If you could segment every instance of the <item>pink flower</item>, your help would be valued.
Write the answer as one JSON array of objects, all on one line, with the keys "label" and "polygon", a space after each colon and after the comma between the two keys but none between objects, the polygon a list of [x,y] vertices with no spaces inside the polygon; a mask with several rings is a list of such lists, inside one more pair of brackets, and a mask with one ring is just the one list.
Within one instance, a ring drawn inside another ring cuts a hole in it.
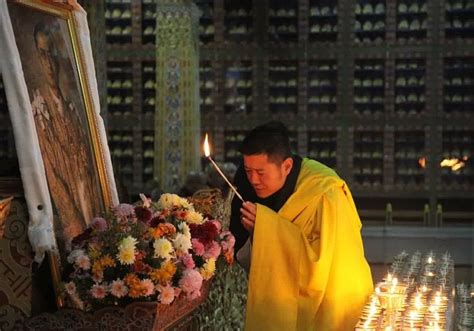
[{"label": "pink flower", "polygon": [[186,269],[193,269],[195,267],[195,263],[193,259],[191,254],[186,254],[182,256],[183,265],[184,264]]},{"label": "pink flower", "polygon": [[103,273],[101,270],[100,272],[94,273],[93,272],[92,279],[95,283],[99,283],[102,282],[103,278]]},{"label": "pink flower", "polygon": [[76,293],[76,287],[75,283],[71,281],[71,282],[66,283],[65,285],[65,289],[68,294],[72,295]]},{"label": "pink flower", "polygon": [[118,298],[124,297],[128,292],[128,288],[127,287],[122,280],[116,279],[118,280],[113,281],[111,285],[111,291],[110,289],[111,294]]},{"label": "pink flower", "polygon": [[227,251],[232,250],[235,244],[235,238],[231,233],[230,231],[223,231],[220,236],[222,249],[226,252]]},{"label": "pink flower", "polygon": [[134,214],[134,208],[132,205],[123,203],[112,208],[112,210],[115,216],[119,218],[124,218],[135,215]]},{"label": "pink flower", "polygon": [[215,241],[213,241],[213,242],[206,246],[206,251],[203,256],[206,260],[210,258],[215,258],[216,260],[219,256],[221,252],[221,246]]},{"label": "pink flower", "polygon": [[193,269],[186,269],[183,273],[183,275],[179,282],[181,288],[187,295],[191,299],[193,299],[200,296],[200,291],[203,281],[201,274],[197,271]]},{"label": "pink flower", "polygon": [[78,267],[84,270],[89,270],[91,266],[89,257],[85,255],[81,255],[77,257],[75,263]]},{"label": "pink flower", "polygon": [[148,279],[145,279],[141,281],[141,285],[144,290],[144,296],[149,296],[153,294],[155,290],[154,284],[153,284],[152,280]]},{"label": "pink flower", "polygon": [[93,219],[91,223],[91,227],[97,231],[100,232],[107,230],[108,227],[107,222],[104,218],[100,217],[97,217]]},{"label": "pink flower", "polygon": [[167,305],[172,303],[175,297],[175,290],[172,286],[168,285],[166,286],[159,286],[158,289],[159,293],[160,291],[160,295],[159,297],[160,303],[165,304]]},{"label": "pink flower", "polygon": [[192,245],[194,252],[197,256],[201,256],[204,254],[205,250],[205,248],[203,244],[197,239],[192,239]]},{"label": "pink flower", "polygon": [[106,290],[104,286],[102,285],[95,284],[90,291],[90,292],[92,296],[93,297],[97,299],[103,299],[106,295]]}]

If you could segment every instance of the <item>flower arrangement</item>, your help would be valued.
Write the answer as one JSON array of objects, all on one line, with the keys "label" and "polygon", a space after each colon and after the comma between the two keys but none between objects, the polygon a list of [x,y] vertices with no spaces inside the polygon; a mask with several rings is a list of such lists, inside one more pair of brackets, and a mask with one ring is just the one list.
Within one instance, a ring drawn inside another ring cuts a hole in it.
[{"label": "flower arrangement", "polygon": [[229,231],[222,231],[220,222],[195,210],[194,206],[189,201],[174,194],[163,194],[157,203],[141,195],[142,200],[138,205],[120,204],[113,208],[107,218],[94,218],[90,226],[80,235],[73,239],[70,253],[67,258],[67,265],[71,271],[64,285],[65,292],[73,305],[83,310],[88,310],[106,305],[124,305],[133,301],[155,301],[169,306],[178,296],[184,296],[191,300],[199,296],[203,281],[208,280],[215,274],[217,258],[223,257],[230,265],[233,261],[233,250],[235,239]]}]

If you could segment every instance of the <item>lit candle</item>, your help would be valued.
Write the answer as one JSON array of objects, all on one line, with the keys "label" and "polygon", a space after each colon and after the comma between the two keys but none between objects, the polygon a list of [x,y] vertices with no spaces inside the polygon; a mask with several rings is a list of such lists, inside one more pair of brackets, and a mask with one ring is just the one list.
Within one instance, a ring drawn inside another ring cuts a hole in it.
[{"label": "lit candle", "polygon": [[213,165],[217,171],[223,178],[229,186],[235,193],[238,198],[243,202],[245,201],[236,189],[230,182],[218,166],[211,157],[210,154],[210,148],[208,140],[208,136],[207,132],[205,136],[204,147],[204,151],[205,155],[210,161]]},{"label": "lit candle", "polygon": [[392,282],[392,286],[390,290],[391,293],[394,293],[396,288],[396,286],[398,282],[397,278],[393,278]]}]

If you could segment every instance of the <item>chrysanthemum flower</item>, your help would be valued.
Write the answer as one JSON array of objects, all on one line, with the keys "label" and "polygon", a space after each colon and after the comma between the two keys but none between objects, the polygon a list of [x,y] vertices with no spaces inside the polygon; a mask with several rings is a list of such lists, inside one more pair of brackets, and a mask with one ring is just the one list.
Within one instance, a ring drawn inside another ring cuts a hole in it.
[{"label": "chrysanthemum flower", "polygon": [[187,295],[191,299],[195,298],[200,296],[200,289],[202,285],[203,279],[202,275],[197,271],[193,269],[186,269],[183,273],[183,275],[179,282],[181,288]]},{"label": "chrysanthemum flower", "polygon": [[187,253],[192,247],[191,241],[190,237],[185,236],[184,234],[178,233],[177,235],[176,233],[176,238],[173,240],[173,244],[176,250],[181,253]]},{"label": "chrysanthemum flower", "polygon": [[128,289],[123,280],[118,279],[114,281],[113,281],[111,285],[110,291],[112,295],[118,298],[120,298],[126,296],[128,292]]},{"label": "chrysanthemum flower", "polygon": [[167,284],[173,277],[176,272],[177,268],[175,264],[170,261],[168,261],[163,263],[159,269],[156,269],[150,272],[149,275],[151,279],[163,285]]},{"label": "chrysanthemum flower", "polygon": [[161,195],[159,201],[158,200],[158,205],[162,208],[172,209],[174,207],[188,209],[192,208],[192,206],[186,199],[182,198],[175,194],[172,194],[166,193]]},{"label": "chrysanthemum flower", "polygon": [[112,208],[112,210],[115,216],[122,219],[125,218],[132,216],[134,216],[134,208],[132,205],[123,203]]},{"label": "chrysanthemum flower", "polygon": [[141,281],[141,285],[143,290],[143,296],[148,296],[152,295],[155,291],[155,287],[153,283],[150,279],[144,279]]},{"label": "chrysanthemum flower", "polygon": [[206,249],[206,250],[203,256],[205,260],[206,259],[212,258],[216,259],[218,258],[221,252],[221,246],[215,241],[213,241],[205,247]]},{"label": "chrysanthemum flower", "polygon": [[189,211],[187,214],[185,219],[187,223],[194,224],[202,224],[203,222],[203,217],[201,213],[194,211]]},{"label": "chrysanthemum flower", "polygon": [[197,239],[192,239],[192,245],[194,253],[198,256],[202,256],[204,254],[205,250],[205,248],[203,244]]},{"label": "chrysanthemum flower", "polygon": [[189,226],[184,222],[182,222],[178,225],[178,229],[186,236],[190,238],[191,238],[191,234]]},{"label": "chrysanthemum flower", "polygon": [[71,295],[75,294],[76,292],[76,287],[75,283],[71,281],[71,282],[66,283],[64,287],[67,293]]},{"label": "chrysanthemum flower", "polygon": [[105,298],[107,291],[106,293],[106,288],[102,285],[97,284],[93,285],[91,290],[90,291],[91,296],[96,299],[101,299]]},{"label": "chrysanthemum flower", "polygon": [[154,256],[157,257],[164,258],[162,259],[168,260],[172,258],[173,248],[173,247],[170,241],[165,238],[160,238],[155,240],[153,244],[154,250]]},{"label": "chrysanthemum flower", "polygon": [[117,259],[119,260],[121,264],[126,265],[130,265],[134,263],[135,259],[135,250],[131,248],[124,248],[120,249],[117,255]]},{"label": "chrysanthemum flower", "polygon": [[167,305],[172,303],[174,300],[175,296],[175,292],[173,287],[169,285],[165,286],[158,286],[158,291],[160,292],[159,299],[160,303],[163,304]]},{"label": "chrysanthemum flower", "polygon": [[215,264],[216,260],[215,258],[211,258],[207,260],[205,264],[201,267],[200,272],[205,281],[211,278],[214,274],[216,269],[216,265]]},{"label": "chrysanthemum flower", "polygon": [[90,260],[88,256],[86,255],[81,255],[76,258],[75,265],[80,268],[84,270],[89,270],[91,266]]}]

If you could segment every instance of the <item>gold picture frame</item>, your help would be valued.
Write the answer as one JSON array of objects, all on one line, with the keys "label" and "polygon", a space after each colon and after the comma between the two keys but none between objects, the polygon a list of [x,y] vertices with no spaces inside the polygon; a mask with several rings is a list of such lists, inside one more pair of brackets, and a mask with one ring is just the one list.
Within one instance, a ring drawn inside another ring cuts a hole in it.
[{"label": "gold picture frame", "polygon": [[74,14],[75,8],[69,4],[50,1],[28,0],[8,0],[7,4],[33,114],[34,121],[54,213],[54,227],[59,255],[50,254],[51,271],[58,307],[63,305],[59,292],[61,268],[61,261],[65,260],[66,247],[71,240],[83,231],[94,217],[105,213],[112,204],[112,196],[98,128],[97,117],[93,104],[86,72],[86,66],[80,45],[77,24]]}]

